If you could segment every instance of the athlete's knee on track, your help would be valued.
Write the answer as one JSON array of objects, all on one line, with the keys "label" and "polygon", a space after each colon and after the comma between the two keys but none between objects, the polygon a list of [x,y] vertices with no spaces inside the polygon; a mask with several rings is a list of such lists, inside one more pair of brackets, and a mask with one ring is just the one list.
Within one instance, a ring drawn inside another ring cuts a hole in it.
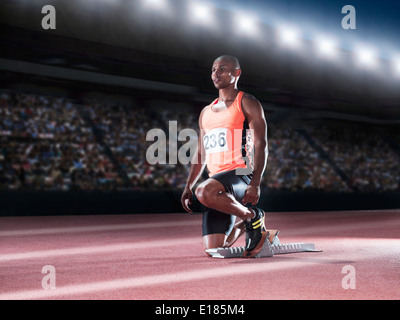
[{"label": "athlete's knee on track", "polygon": [[219,248],[224,246],[225,242],[225,235],[223,234],[211,234],[209,235],[203,236],[203,247],[204,251],[207,255],[212,256],[206,251],[209,249]]},{"label": "athlete's knee on track", "polygon": [[208,249],[212,249],[211,248],[207,242],[203,240],[203,248],[205,253],[209,256],[211,256],[207,251]]},{"label": "athlete's knee on track", "polygon": [[203,246],[205,254],[211,257],[212,255],[206,251],[209,249],[213,249],[217,247],[223,247],[223,245],[211,246],[204,244],[204,246]]}]

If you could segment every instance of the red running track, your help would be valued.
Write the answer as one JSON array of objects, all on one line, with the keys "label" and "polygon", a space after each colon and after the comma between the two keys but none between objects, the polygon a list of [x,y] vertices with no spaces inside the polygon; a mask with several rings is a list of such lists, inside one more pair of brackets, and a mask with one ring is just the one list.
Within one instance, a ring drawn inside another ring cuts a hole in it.
[{"label": "red running track", "polygon": [[[170,300],[215,300],[324,299],[400,299],[400,210],[382,211],[318,212],[273,213],[267,214],[267,226],[281,230],[280,239],[282,243],[311,242],[324,251],[319,253],[302,253],[279,255],[270,258],[252,259],[218,259],[207,257],[203,252],[201,238],[201,216],[178,214],[24,217],[0,217],[0,299],[93,299]],[[351,266],[354,276],[351,282],[346,281],[350,274],[342,273],[344,266]],[[54,281],[55,289],[44,289],[41,283],[50,284],[50,275]],[[55,273],[42,273],[42,267],[52,265]],[[355,288],[344,289],[343,284],[355,284]],[[241,246],[245,243],[243,237],[234,245]]]}]

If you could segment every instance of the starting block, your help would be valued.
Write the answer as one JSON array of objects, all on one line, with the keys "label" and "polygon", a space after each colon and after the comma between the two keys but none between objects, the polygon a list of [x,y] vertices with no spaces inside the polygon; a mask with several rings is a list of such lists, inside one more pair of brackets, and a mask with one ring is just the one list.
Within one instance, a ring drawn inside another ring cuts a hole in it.
[{"label": "starting block", "polygon": [[[297,243],[281,244],[279,239],[280,238],[276,237],[272,244],[268,241],[268,236],[260,252],[253,257],[257,258],[270,257],[277,254],[283,254],[305,252],[320,252],[323,250],[316,250],[314,243]],[[214,258],[238,258],[242,257],[245,251],[245,247],[232,247],[228,248],[217,248],[207,249],[206,252],[210,254]]]}]

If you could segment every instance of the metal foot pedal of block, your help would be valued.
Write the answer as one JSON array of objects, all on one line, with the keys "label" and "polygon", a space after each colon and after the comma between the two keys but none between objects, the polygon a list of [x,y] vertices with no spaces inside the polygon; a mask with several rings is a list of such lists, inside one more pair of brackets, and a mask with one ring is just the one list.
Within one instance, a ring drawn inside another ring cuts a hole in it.
[{"label": "metal foot pedal of block", "polygon": [[245,249],[244,247],[235,247],[225,248],[219,247],[221,248],[215,248],[204,250],[214,258],[237,258],[242,257],[243,253],[244,253]]},{"label": "metal foot pedal of block", "polygon": [[[238,258],[242,257],[244,252],[245,252],[245,247],[231,247],[229,248],[219,248],[207,249],[206,252],[210,254],[213,258]],[[269,257],[273,256],[273,253],[271,245],[267,238],[261,250],[253,257],[256,258]]]},{"label": "metal foot pedal of block", "polygon": [[[321,252],[322,250],[315,249],[315,245],[312,243],[297,243],[281,244],[279,239],[280,238],[276,237],[272,245],[270,243],[267,238],[261,250],[254,258],[272,257],[275,254],[300,253],[298,252]],[[206,252],[210,254],[214,258],[241,258],[245,251],[245,247],[231,247],[229,248],[217,248],[207,249]]]},{"label": "metal foot pedal of block", "polygon": [[315,244],[311,243],[290,243],[288,244],[275,244],[271,246],[274,253],[274,255],[277,254],[298,253],[303,252],[320,252],[323,250],[318,250],[315,248]]}]

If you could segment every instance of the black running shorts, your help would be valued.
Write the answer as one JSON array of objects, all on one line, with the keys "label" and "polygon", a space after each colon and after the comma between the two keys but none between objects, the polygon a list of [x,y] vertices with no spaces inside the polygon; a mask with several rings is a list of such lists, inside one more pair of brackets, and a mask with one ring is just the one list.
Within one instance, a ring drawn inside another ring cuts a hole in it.
[{"label": "black running shorts", "polygon": [[[228,236],[231,231],[236,221],[236,216],[228,214],[209,208],[205,208],[203,213],[202,230],[202,235],[204,236],[209,234],[224,233]],[[247,175],[236,175],[236,170],[229,171],[223,172],[214,175],[210,178],[216,180],[220,182],[225,188],[226,192],[232,194],[241,204],[243,198],[245,194],[245,191],[251,180],[253,174]]]}]

